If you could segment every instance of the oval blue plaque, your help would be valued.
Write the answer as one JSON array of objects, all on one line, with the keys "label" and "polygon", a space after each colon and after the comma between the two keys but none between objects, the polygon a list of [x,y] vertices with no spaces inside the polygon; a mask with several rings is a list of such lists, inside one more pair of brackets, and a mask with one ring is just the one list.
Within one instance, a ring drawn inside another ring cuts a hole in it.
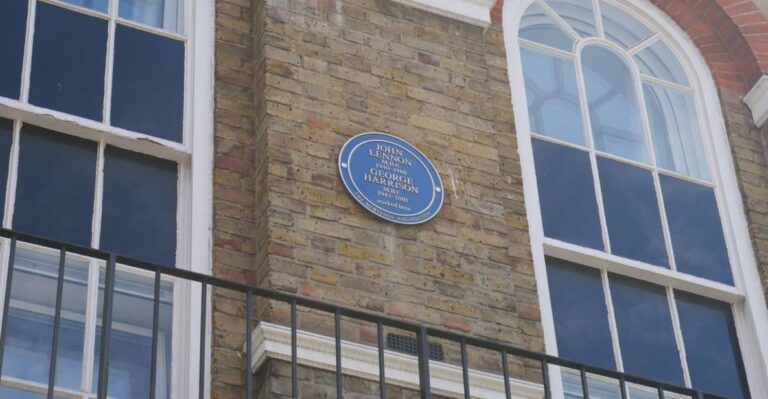
[{"label": "oval blue plaque", "polygon": [[425,222],[437,214],[443,203],[444,193],[442,182],[432,163],[420,151],[404,140],[385,133],[371,132],[357,135],[348,140],[342,148],[339,158],[339,168],[343,183],[356,201],[372,213],[386,220],[401,224],[417,224]]}]

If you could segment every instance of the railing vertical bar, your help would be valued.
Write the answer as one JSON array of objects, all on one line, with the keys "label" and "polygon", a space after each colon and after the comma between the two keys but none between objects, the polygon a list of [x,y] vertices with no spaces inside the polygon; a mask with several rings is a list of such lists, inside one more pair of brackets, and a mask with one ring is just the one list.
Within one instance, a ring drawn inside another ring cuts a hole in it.
[{"label": "railing vertical bar", "polygon": [[384,346],[384,342],[383,321],[380,319],[378,319],[377,324],[378,351],[379,365],[379,383],[380,399],[386,399],[386,378],[385,367]]},{"label": "railing vertical bar", "polygon": [[336,367],[336,381],[337,399],[343,399],[343,381],[342,368],[341,345],[341,315],[339,310],[337,309],[334,315],[335,335],[335,345]]},{"label": "railing vertical bar", "polygon": [[589,399],[589,391],[587,375],[585,368],[583,366],[580,368],[581,386],[582,384],[583,399]]},{"label": "railing vertical bar", "polygon": [[159,267],[155,272],[153,304],[152,340],[151,355],[150,380],[150,399],[156,399],[157,366],[159,327],[160,298],[161,274]]},{"label": "railing vertical bar", "polygon": [[697,397],[697,399],[705,399],[704,392],[702,391],[697,391],[696,395]]},{"label": "railing vertical bar", "polygon": [[657,388],[657,391],[659,399],[665,399],[665,396],[663,387],[660,384]]},{"label": "railing vertical bar", "polygon": [[207,284],[203,282],[201,285],[201,312],[199,352],[198,391],[198,395],[199,399],[205,399],[205,387],[206,365],[206,357],[207,315]]},{"label": "railing vertical bar", "polygon": [[619,382],[621,399],[627,399],[627,393],[626,380],[624,376],[625,375],[620,375],[619,378]]},{"label": "railing vertical bar", "polygon": [[106,266],[105,283],[103,299],[102,325],[100,347],[99,369],[97,399],[106,399],[108,390],[109,360],[110,341],[112,320],[114,286],[116,270],[116,255],[110,254]]},{"label": "railing vertical bar", "polygon": [[468,369],[468,361],[467,346],[466,337],[462,337],[460,344],[461,353],[462,373],[464,396],[465,399],[470,399],[470,385]]},{"label": "railing vertical bar", "polygon": [[420,384],[420,391],[421,399],[431,399],[431,387],[429,371],[429,354],[428,335],[428,331],[426,327],[423,326],[419,328],[417,337],[418,357],[419,374]]},{"label": "railing vertical bar", "polygon": [[12,236],[11,240],[9,262],[6,277],[5,292],[3,305],[2,322],[0,326],[0,375],[2,375],[3,364],[5,344],[7,332],[8,316],[10,309],[10,304],[12,281],[15,258],[15,253],[17,241],[15,236]]},{"label": "railing vertical bar", "polygon": [[245,340],[246,360],[246,364],[244,372],[245,384],[245,399],[252,399],[253,393],[253,378],[251,373],[252,361],[252,342],[251,337],[252,325],[253,303],[253,294],[252,290],[248,290],[246,296],[246,312],[245,316],[246,322]]},{"label": "railing vertical bar", "polygon": [[502,363],[502,367],[504,382],[505,394],[507,399],[511,399],[511,390],[509,378],[508,361],[508,355],[506,351],[501,352]]},{"label": "railing vertical bar", "polygon": [[47,397],[49,399],[53,399],[56,375],[57,353],[58,344],[60,333],[60,328],[62,304],[66,258],[66,247],[62,246],[60,253],[59,267],[58,271],[56,296],[55,305],[52,343],[50,360],[49,365],[49,375]]},{"label": "railing vertical bar", "polygon": [[551,399],[551,388],[549,376],[549,361],[544,357],[541,361],[542,380],[544,388],[544,399]]},{"label": "railing vertical bar", "polygon": [[291,354],[291,379],[292,399],[298,399],[298,372],[297,349],[297,303],[295,298],[291,302],[291,343],[292,347]]}]

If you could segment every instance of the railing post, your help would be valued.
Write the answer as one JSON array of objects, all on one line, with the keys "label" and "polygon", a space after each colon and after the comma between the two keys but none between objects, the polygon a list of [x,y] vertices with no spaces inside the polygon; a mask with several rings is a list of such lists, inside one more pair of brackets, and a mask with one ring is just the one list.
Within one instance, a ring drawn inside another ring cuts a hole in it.
[{"label": "railing post", "polygon": [[419,374],[420,382],[420,391],[421,399],[431,399],[431,388],[429,370],[429,354],[428,335],[428,331],[426,327],[423,326],[419,328],[417,337],[418,357]]},{"label": "railing post", "polygon": [[298,399],[298,372],[297,349],[297,303],[294,298],[291,302],[291,343],[292,347],[291,352],[291,385],[292,399]]},{"label": "railing post", "polygon": [[198,395],[199,399],[205,399],[205,388],[206,366],[206,350],[207,342],[206,344],[207,328],[206,326],[207,322],[207,284],[204,282],[201,283],[201,312],[200,333],[199,352],[198,391],[199,389]]},{"label": "railing post", "polygon": [[49,367],[49,376],[47,398],[50,399],[54,399],[54,393],[57,357],[58,352],[57,350],[60,332],[60,328],[64,279],[66,259],[66,247],[62,246],[60,254],[59,266],[57,280],[57,286],[55,306],[54,315],[53,334]]},{"label": "railing post", "polygon": [[150,399],[155,399],[156,397],[157,364],[159,328],[160,297],[161,277],[160,269],[158,268],[155,273],[153,300],[153,312],[152,333],[151,356],[150,379]]},{"label": "railing post", "polygon": [[542,378],[544,391],[544,399],[551,399],[552,396],[549,375],[549,364],[547,358],[543,357],[541,361]]},{"label": "railing post", "polygon": [[466,337],[462,337],[460,344],[461,353],[462,373],[463,384],[464,392],[464,399],[470,399],[470,385],[468,369],[468,363],[467,344]]},{"label": "railing post", "polygon": [[335,338],[335,345],[336,367],[336,381],[337,399],[343,399],[343,380],[342,367],[341,344],[341,315],[338,308],[334,314]]},{"label": "railing post", "polygon": [[246,331],[245,335],[246,365],[244,373],[245,375],[245,399],[251,399],[253,394],[253,377],[251,372],[252,362],[252,344],[251,339],[253,304],[253,295],[252,290],[248,290],[246,296]]},{"label": "railing post", "polygon": [[378,319],[377,324],[378,351],[379,363],[379,373],[380,395],[380,399],[386,399],[386,382],[385,365],[384,346],[384,342],[383,321],[380,319]]},{"label": "railing post", "polygon": [[508,355],[506,351],[501,351],[502,365],[502,372],[504,380],[505,395],[507,399],[511,399],[511,390],[509,378],[508,361]]},{"label": "railing post", "polygon": [[587,375],[585,368],[582,366],[580,369],[581,384],[582,384],[583,399],[589,399],[589,391]]},{"label": "railing post", "polygon": [[104,294],[102,318],[102,326],[100,346],[99,370],[97,399],[106,399],[108,390],[109,362],[110,339],[111,333],[114,288],[116,269],[116,256],[110,253],[106,266]]},{"label": "railing post", "polygon": [[15,260],[15,252],[17,243],[15,234],[11,237],[10,254],[7,272],[6,275],[6,282],[4,300],[3,304],[2,323],[0,326],[0,375],[2,375],[5,345],[6,340],[8,320],[10,308],[11,291],[12,285],[13,272]]}]

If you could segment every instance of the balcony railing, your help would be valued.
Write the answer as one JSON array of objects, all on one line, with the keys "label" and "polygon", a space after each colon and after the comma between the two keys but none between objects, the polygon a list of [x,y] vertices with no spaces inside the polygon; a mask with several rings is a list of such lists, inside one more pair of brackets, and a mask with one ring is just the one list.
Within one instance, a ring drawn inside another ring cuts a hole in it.
[{"label": "balcony railing", "polygon": [[[10,241],[10,259],[6,277],[6,286],[0,330],[0,376],[2,374],[13,279],[16,250],[19,243],[26,243],[59,251],[60,257],[55,304],[47,397],[53,399],[56,394],[55,381],[59,338],[62,318],[62,301],[66,258],[69,253],[103,261],[105,265],[103,306],[101,310],[101,329],[96,398],[107,399],[109,381],[110,337],[112,330],[116,266],[140,269],[154,274],[154,287],[151,342],[150,398],[155,399],[157,382],[160,299],[161,280],[167,276],[200,284],[202,288],[201,312],[199,357],[205,360],[210,349],[206,340],[209,287],[233,290],[245,295],[246,318],[244,336],[249,338],[254,329],[253,318],[254,300],[261,298],[286,303],[290,308],[291,355],[291,398],[299,398],[297,331],[299,306],[333,315],[335,329],[336,379],[337,398],[343,398],[341,321],[342,317],[375,324],[378,338],[377,349],[379,362],[379,394],[382,399],[387,398],[387,385],[385,377],[385,345],[384,328],[394,328],[410,332],[416,335],[420,398],[431,398],[428,338],[442,339],[459,345],[464,398],[471,398],[467,347],[475,347],[498,353],[502,366],[501,374],[503,378],[506,398],[512,398],[507,356],[514,356],[536,362],[540,366],[542,395],[548,399],[553,397],[550,369],[559,367],[573,370],[581,379],[581,392],[575,395],[590,399],[590,382],[595,376],[616,384],[616,396],[625,399],[629,397],[629,384],[642,387],[660,399],[671,394],[695,399],[714,398],[718,396],[688,388],[651,380],[641,377],[591,366],[489,340],[464,335],[443,329],[430,327],[382,315],[341,306],[296,295],[242,284],[182,269],[166,267],[95,249],[72,245],[1,228],[0,237]],[[245,338],[243,398],[253,399],[253,378],[250,367],[253,363],[251,339]],[[201,360],[199,372],[199,398],[204,399],[206,391],[206,362]]]}]

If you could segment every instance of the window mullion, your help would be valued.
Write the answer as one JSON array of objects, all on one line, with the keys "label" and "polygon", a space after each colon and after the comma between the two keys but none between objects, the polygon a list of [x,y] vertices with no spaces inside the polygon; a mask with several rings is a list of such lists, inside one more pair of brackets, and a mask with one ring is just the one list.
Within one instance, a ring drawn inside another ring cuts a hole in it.
[{"label": "window mullion", "polygon": [[562,29],[570,36],[575,40],[580,40],[580,35],[554,10],[544,1],[539,1],[538,3],[544,10],[558,25]]},{"label": "window mullion", "polygon": [[685,348],[681,327],[674,294],[674,290],[670,286],[666,287],[668,300],[670,309],[670,313],[672,318],[673,328],[683,371],[685,386],[690,388],[692,386]]},{"label": "window mullion", "polygon": [[98,311],[98,303],[99,281],[100,268],[99,261],[95,260],[91,260],[89,264],[89,270],[87,290],[86,316],[84,332],[83,359],[83,367],[81,385],[81,389],[85,392],[92,392],[93,382],[93,376],[95,353],[96,335]]},{"label": "window mullion", "polygon": [[671,237],[660,180],[653,141],[643,88],[642,82],[637,65],[631,61],[630,67],[634,76],[633,81],[636,90],[638,109],[640,116],[648,154],[650,163],[653,168],[652,172],[653,182],[655,188],[657,201],[668,259],[671,270],[676,271],[677,269]]},{"label": "window mullion", "polygon": [[628,55],[631,57],[635,55],[646,48],[656,43],[660,38],[660,34],[656,33],[636,44],[634,46],[627,50]]},{"label": "window mullion", "polygon": [[601,11],[601,4],[600,0],[592,0],[593,4],[593,13],[595,20],[595,26],[596,32],[599,37],[604,38],[604,30]]},{"label": "window mullion", "polygon": [[28,102],[31,73],[31,64],[32,59],[34,30],[35,30],[36,0],[28,0],[27,25],[25,40],[24,56],[22,64],[22,73],[20,97],[20,101],[24,103]]},{"label": "window mullion", "polygon": [[94,248],[99,248],[100,244],[100,236],[101,228],[103,192],[104,170],[104,152],[106,145],[104,141],[100,141],[98,146],[97,153],[96,176],[94,194],[94,206],[92,218],[92,227],[91,246]]},{"label": "window mullion", "polygon": [[18,165],[20,142],[20,131],[23,123],[19,120],[14,120],[14,124],[12,141],[9,159],[9,170],[7,178],[5,207],[4,211],[3,228],[12,229],[13,213],[16,195],[16,188],[18,176]]},{"label": "window mullion", "polygon": [[583,127],[585,134],[585,141],[589,150],[590,163],[592,171],[595,194],[600,222],[604,248],[607,253],[611,253],[610,239],[607,229],[607,225],[603,202],[602,192],[597,165],[597,161],[589,111],[589,105],[587,101],[586,91],[581,60],[581,52],[577,51],[576,58],[574,65],[580,107],[582,115]]},{"label": "window mullion", "polygon": [[601,276],[605,300],[607,309],[609,326],[616,364],[617,370],[620,372],[624,372],[623,362],[618,334],[618,328],[616,322],[615,311],[611,294],[608,273],[605,269],[601,269]]},{"label": "window mullion", "polygon": [[106,57],[103,108],[102,114],[104,123],[111,126],[111,103],[112,83],[114,58],[115,36],[116,27],[115,16],[117,12],[117,0],[109,0],[108,10],[109,18]]}]

